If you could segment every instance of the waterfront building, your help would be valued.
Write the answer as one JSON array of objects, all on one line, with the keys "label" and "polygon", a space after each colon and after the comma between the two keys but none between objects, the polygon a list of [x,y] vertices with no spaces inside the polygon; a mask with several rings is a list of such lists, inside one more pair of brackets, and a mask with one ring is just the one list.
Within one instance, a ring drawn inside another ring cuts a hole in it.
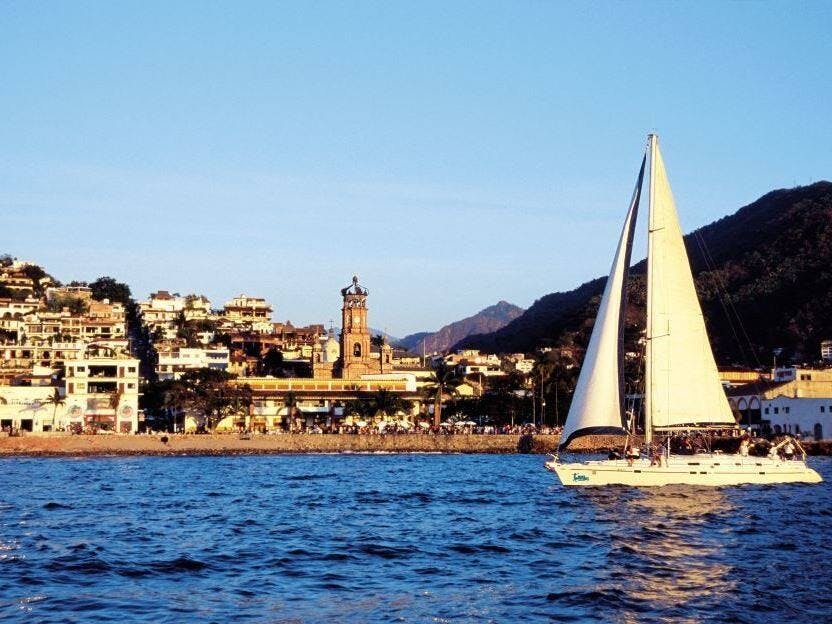
[{"label": "waterfront building", "polygon": [[761,401],[762,413],[762,420],[768,422],[768,429],[775,434],[787,433],[798,436],[819,440],[832,439],[832,396],[824,398],[791,397],[779,395],[771,399],[765,399]]},{"label": "waterfront building", "polygon": [[832,361],[832,340],[825,340],[821,342],[821,358],[826,361]]},{"label": "waterfront building", "polygon": [[138,431],[139,364],[139,360],[126,356],[108,357],[100,354],[94,355],[87,353],[82,357],[67,363],[65,376],[66,408],[64,420],[58,423],[59,428],[73,428],[78,430],[91,426],[120,433],[132,433]]},{"label": "waterfront building", "polygon": [[832,403],[832,369],[813,369],[798,367],[778,367],[772,371],[771,378],[727,388],[726,392],[730,404],[741,424],[759,428],[763,433],[791,433],[812,436],[820,432],[819,440],[832,437],[832,428],[829,424],[829,407]]},{"label": "waterfront building", "polygon": [[0,385],[0,430],[7,430],[12,428],[22,431],[38,433],[52,431],[58,429],[58,424],[64,419],[65,405],[52,405],[47,401],[54,393],[55,387],[49,384],[28,386],[20,385]]},{"label": "waterfront building", "polygon": [[[338,424],[344,416],[344,407],[348,402],[361,398],[370,398],[383,389],[413,403],[410,412],[404,419],[412,419],[420,412],[422,397],[414,376],[409,374],[398,374],[382,375],[378,374],[361,379],[333,379],[287,378],[253,377],[235,380],[231,383],[247,385],[252,389],[253,399],[248,427],[274,429],[300,423],[309,426],[317,422],[328,425]],[[236,427],[233,417],[229,417],[219,425],[218,429]],[[186,428],[196,428],[197,422],[192,418],[186,421]]]}]

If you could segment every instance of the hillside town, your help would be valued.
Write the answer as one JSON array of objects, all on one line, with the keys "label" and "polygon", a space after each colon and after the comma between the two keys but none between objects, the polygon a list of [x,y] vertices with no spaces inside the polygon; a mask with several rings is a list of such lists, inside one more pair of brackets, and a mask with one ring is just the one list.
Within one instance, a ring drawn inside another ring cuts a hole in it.
[{"label": "hillside town", "polygon": [[[240,294],[217,306],[203,295],[158,290],[142,301],[134,301],[127,286],[107,277],[88,283],[61,284],[36,263],[0,257],[0,427],[5,435],[94,433],[131,434],[150,432],[275,434],[297,432],[384,433],[517,432],[521,429],[555,431],[563,423],[583,352],[576,344],[541,348],[532,353],[492,354],[469,348],[448,353],[410,353],[369,328],[370,292],[355,276],[341,291],[341,331],[319,324],[296,326],[291,321],[275,322],[275,306],[262,297]],[[809,366],[775,366],[770,370],[726,368],[719,371],[738,424],[764,434],[788,434],[819,440],[832,438],[832,367],[832,340],[822,342],[818,360]],[[628,351],[626,358],[636,360],[640,354]]]}]

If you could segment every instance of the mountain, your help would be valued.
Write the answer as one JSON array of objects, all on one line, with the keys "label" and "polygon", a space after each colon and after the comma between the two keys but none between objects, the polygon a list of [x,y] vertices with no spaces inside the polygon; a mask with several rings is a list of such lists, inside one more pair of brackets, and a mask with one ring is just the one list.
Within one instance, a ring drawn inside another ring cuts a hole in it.
[{"label": "mountain", "polygon": [[399,344],[409,350],[419,352],[422,348],[422,343],[424,340],[426,350],[430,352],[442,352],[446,351],[455,344],[471,334],[481,334],[496,331],[524,313],[523,309],[505,301],[501,301],[496,304],[488,307],[470,317],[449,324],[434,332],[421,332],[409,335],[400,340]]},{"label": "mountain", "polygon": [[[808,186],[773,191],[737,211],[686,236],[685,240],[698,292],[717,360],[720,364],[769,365],[774,348],[784,349],[783,356],[799,361],[818,359],[820,340],[832,338],[832,182],[822,181]],[[469,336],[456,344],[454,348],[476,348],[491,352],[530,352],[541,346],[569,344],[586,345],[606,277],[601,277],[586,283],[571,291],[549,294],[536,301],[523,315],[495,332]],[[646,262],[642,261],[631,269],[632,278],[628,290],[628,323],[644,323]]]}]

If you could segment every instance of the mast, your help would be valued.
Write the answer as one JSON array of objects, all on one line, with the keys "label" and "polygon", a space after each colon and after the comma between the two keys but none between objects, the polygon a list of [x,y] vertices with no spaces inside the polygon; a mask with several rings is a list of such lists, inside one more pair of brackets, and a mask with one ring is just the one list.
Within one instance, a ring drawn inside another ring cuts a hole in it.
[{"label": "mast", "polygon": [[650,161],[649,177],[648,222],[647,275],[646,332],[645,369],[644,420],[645,443],[649,444],[652,440],[652,395],[653,383],[652,366],[653,362],[652,353],[652,327],[654,294],[652,285],[654,250],[654,235],[655,167],[655,145],[658,137],[652,133],[648,135],[648,149]]}]

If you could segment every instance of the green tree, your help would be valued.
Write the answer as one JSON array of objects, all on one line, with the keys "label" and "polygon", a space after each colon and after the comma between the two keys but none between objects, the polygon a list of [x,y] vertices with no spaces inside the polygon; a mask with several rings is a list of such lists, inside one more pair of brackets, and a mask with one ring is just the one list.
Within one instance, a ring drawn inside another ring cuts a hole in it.
[{"label": "green tree", "polygon": [[60,312],[65,306],[74,315],[80,315],[86,313],[90,307],[84,299],[77,297],[66,296],[68,297],[56,297],[50,300],[47,304],[47,310],[51,312]]},{"label": "green tree", "polygon": [[282,373],[283,361],[284,360],[282,352],[273,347],[270,348],[262,359],[262,365],[265,375],[278,376]]},{"label": "green tree", "polygon": [[243,408],[247,408],[251,405],[253,396],[250,386],[231,383],[235,376],[224,371],[207,368],[202,368],[188,371],[182,375],[173,394],[173,401],[181,408],[193,411],[203,416],[209,429],[213,430],[223,418],[231,413],[239,413]]},{"label": "green tree", "polygon": [[131,290],[127,284],[119,282],[113,278],[108,276],[103,276],[88,285],[91,289],[93,298],[100,301],[107,298],[111,303],[119,302],[126,306],[132,302]]}]

